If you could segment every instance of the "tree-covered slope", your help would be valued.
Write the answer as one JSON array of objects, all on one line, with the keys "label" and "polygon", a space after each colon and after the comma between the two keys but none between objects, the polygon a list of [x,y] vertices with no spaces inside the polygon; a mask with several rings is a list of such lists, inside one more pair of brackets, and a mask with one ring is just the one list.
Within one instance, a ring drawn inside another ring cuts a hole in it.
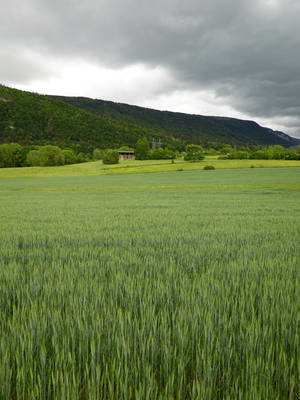
[{"label": "tree-covered slope", "polygon": [[297,142],[285,134],[280,135],[253,122],[228,118],[199,116],[179,113],[165,112],[100,100],[94,100],[86,98],[58,97],[41,95],[10,88],[0,85],[0,143],[16,142],[22,145],[42,145],[51,144],[65,148],[70,147],[76,151],[90,152],[95,148],[115,148],[123,145],[134,146],[139,138],[145,136],[149,139],[161,137],[164,144],[173,149],[183,149],[186,143],[202,144],[215,141],[234,144],[276,144],[291,145]]},{"label": "tree-covered slope", "polygon": [[[150,137],[156,134],[149,129],[122,121],[118,121],[108,117],[103,117],[88,112],[73,106],[53,97],[45,96],[10,88],[0,85],[0,143],[15,142],[25,145],[36,144],[40,145],[51,144],[57,145],[63,148],[68,147],[74,148],[77,151],[90,151],[96,147],[105,148],[112,148],[124,145],[134,145],[139,138],[145,135]],[[167,141],[172,139],[167,138]]]},{"label": "tree-covered slope", "polygon": [[278,144],[289,146],[298,143],[299,141],[281,132],[277,132],[267,128],[262,127],[255,122],[231,118],[221,117],[215,117],[162,111],[108,101],[93,99],[82,97],[58,97],[63,101],[90,112],[116,120],[128,123],[134,123],[146,128],[150,128],[162,133],[169,134],[186,142],[200,143],[207,141],[219,141],[225,143],[244,143],[269,144]]}]

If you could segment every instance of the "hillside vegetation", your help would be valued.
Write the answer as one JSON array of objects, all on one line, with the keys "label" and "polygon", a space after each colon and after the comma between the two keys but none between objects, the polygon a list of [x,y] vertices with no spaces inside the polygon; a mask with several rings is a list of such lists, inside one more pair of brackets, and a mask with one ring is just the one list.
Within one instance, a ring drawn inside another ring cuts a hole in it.
[{"label": "hillside vegetation", "polygon": [[101,117],[85,111],[52,97],[41,95],[0,86],[0,143],[4,143],[15,142],[24,145],[44,145],[51,144],[59,146],[63,148],[70,147],[77,151],[90,152],[96,147],[105,148],[112,148],[124,145],[134,145],[140,137],[146,135],[150,137],[155,134],[155,132],[137,125],[114,120],[108,117]]},{"label": "hillside vegetation", "polygon": [[82,97],[56,97],[63,101],[92,113],[118,121],[137,124],[149,129],[154,129],[162,135],[169,134],[184,142],[200,144],[215,141],[232,144],[260,144],[264,145],[273,144],[280,144],[286,146],[290,146],[294,144],[300,143],[300,141],[281,132],[274,131],[268,128],[265,128],[252,121],[247,121],[238,119],[223,117],[196,115],[157,110],[108,101],[93,99]]},{"label": "hillside vegetation", "polygon": [[9,143],[14,142],[24,145],[55,145],[64,148],[72,148],[76,153],[80,152],[91,153],[95,147],[103,149],[114,148],[127,145],[134,147],[138,139],[145,136],[149,139],[161,137],[165,146],[171,149],[183,150],[186,144],[191,143],[202,144],[214,142],[234,144],[279,144],[287,146],[297,144],[297,140],[290,137],[259,126],[255,122],[219,117],[208,117],[160,111],[99,100],[95,100],[84,98],[58,97],[41,95],[10,88],[0,85],[0,143]]}]

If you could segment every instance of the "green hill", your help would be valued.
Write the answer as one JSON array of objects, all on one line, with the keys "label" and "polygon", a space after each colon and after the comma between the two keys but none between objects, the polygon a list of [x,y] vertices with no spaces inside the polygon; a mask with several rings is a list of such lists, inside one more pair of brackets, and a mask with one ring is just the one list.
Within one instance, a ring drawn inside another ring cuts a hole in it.
[{"label": "green hill", "polygon": [[253,122],[228,118],[208,117],[160,111],[106,101],[83,98],[46,96],[10,88],[0,85],[0,143],[15,142],[25,145],[38,144],[36,145],[54,144],[63,148],[70,147],[77,151],[89,152],[96,147],[103,148],[114,148],[124,145],[134,146],[138,139],[146,135],[149,139],[161,137],[164,143],[172,148],[182,149],[186,143],[202,143],[215,141],[234,144],[247,144],[251,143],[264,144],[282,144],[287,146],[295,144],[297,140],[283,134],[261,127]]},{"label": "green hill", "polygon": [[[134,145],[140,137],[145,135],[151,137],[156,134],[152,130],[126,122],[114,120],[108,117],[101,117],[73,106],[53,97],[41,95],[10,88],[0,85],[0,143],[15,142],[25,145],[35,144],[40,145],[52,144],[57,145],[63,148],[70,147],[78,151],[82,151],[87,152],[92,151],[95,147],[106,148],[112,148],[124,145]],[[167,138],[167,141],[172,141],[172,138]]]},{"label": "green hill", "polygon": [[288,146],[299,143],[300,141],[287,135],[282,132],[274,131],[268,128],[263,127],[252,121],[223,117],[195,115],[166,111],[162,111],[108,101],[93,99],[82,97],[57,97],[61,100],[77,107],[104,117],[108,117],[114,120],[137,124],[146,128],[150,128],[162,134],[160,135],[168,134],[173,136],[184,142],[195,143],[197,144],[205,142],[217,141],[234,144],[251,143],[266,145],[277,144]]}]

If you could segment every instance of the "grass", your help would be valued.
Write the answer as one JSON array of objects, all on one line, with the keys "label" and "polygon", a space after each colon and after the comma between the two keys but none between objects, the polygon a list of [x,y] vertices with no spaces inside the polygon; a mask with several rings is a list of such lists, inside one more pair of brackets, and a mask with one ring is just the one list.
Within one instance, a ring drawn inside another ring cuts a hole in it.
[{"label": "grass", "polygon": [[167,172],[183,170],[183,171],[202,170],[208,163],[218,169],[224,169],[249,168],[253,166],[256,168],[300,167],[300,160],[218,160],[215,156],[205,157],[203,161],[194,163],[184,162],[182,159],[176,160],[173,165],[170,160],[124,161],[120,161],[120,164],[114,165],[104,165],[101,161],[55,167],[40,167],[12,168],[0,169],[0,178],[36,177],[69,176],[86,176],[120,174],[162,172]]},{"label": "grass", "polygon": [[0,399],[79,399],[206,399],[299,399],[299,220],[299,168],[262,169],[245,169],[121,175],[3,179],[0,183],[0,217],[2,224],[0,237]]}]

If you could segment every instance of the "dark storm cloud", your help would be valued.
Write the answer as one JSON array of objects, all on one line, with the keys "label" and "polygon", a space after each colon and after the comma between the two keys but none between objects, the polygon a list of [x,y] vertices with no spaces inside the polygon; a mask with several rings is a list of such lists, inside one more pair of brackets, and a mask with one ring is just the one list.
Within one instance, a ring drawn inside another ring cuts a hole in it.
[{"label": "dark storm cloud", "polygon": [[37,75],[50,74],[48,66],[36,65],[34,58],[31,64],[23,54],[26,49],[43,57],[80,58],[115,68],[137,63],[141,63],[152,67],[159,66],[166,68],[174,78],[174,87],[168,90],[212,90],[237,110],[254,117],[282,119],[285,125],[300,130],[300,0],[190,0],[184,2],[176,0],[154,0],[150,1],[136,0],[50,0],[12,0],[7,4],[3,4],[0,19],[1,79],[8,80],[14,73],[18,81],[32,78]]}]

